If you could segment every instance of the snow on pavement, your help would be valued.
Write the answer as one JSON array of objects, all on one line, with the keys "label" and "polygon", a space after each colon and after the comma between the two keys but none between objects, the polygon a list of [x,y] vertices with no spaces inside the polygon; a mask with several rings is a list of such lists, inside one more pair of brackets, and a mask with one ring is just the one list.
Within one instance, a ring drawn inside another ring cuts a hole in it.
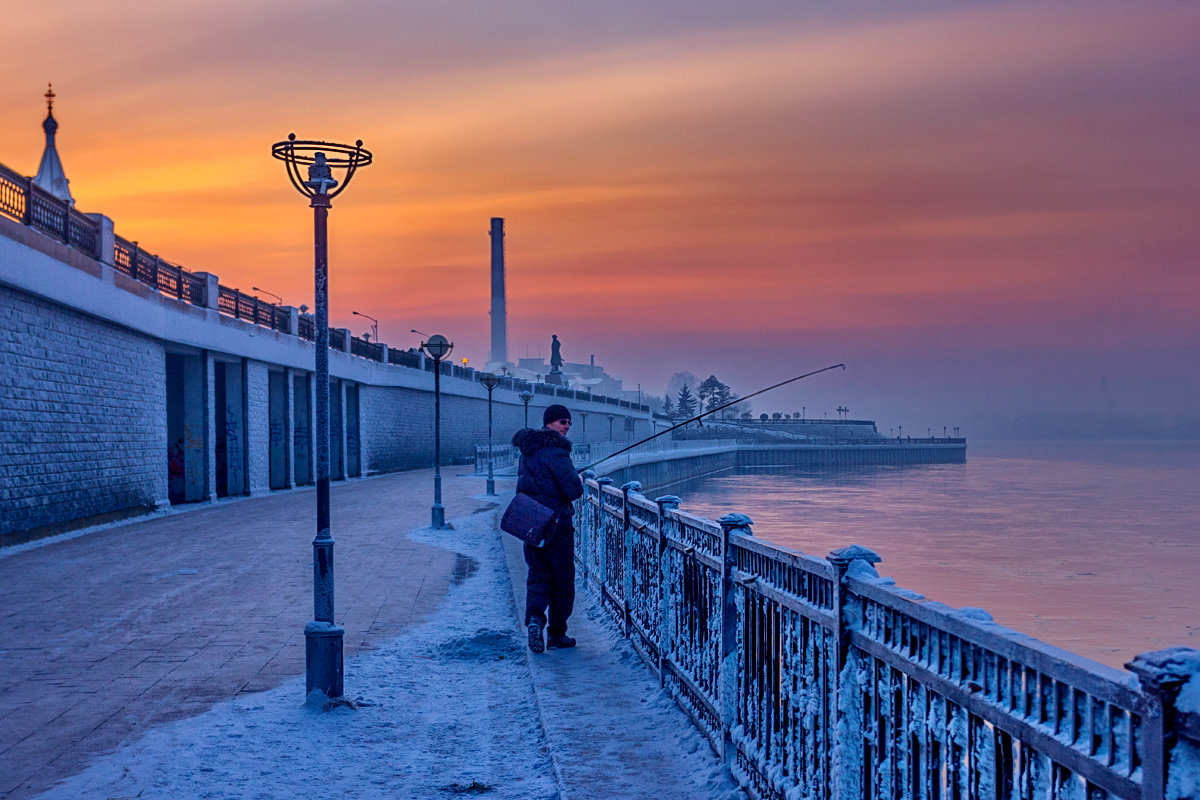
[{"label": "snow on pavement", "polygon": [[[494,508],[455,521],[456,531],[416,530],[409,537],[469,556],[478,568],[452,589],[436,615],[377,650],[346,661],[346,696],[357,699],[359,708],[324,711],[304,703],[302,674],[267,692],[238,696],[198,716],[164,725],[92,762],[89,767],[39,796],[46,798],[314,798],[340,795],[367,799],[472,796],[498,798],[742,798],[695,729],[611,629],[587,618],[588,598],[581,591],[571,631],[582,637],[579,650],[529,655],[520,627]],[[548,711],[545,726],[538,709]]]}]

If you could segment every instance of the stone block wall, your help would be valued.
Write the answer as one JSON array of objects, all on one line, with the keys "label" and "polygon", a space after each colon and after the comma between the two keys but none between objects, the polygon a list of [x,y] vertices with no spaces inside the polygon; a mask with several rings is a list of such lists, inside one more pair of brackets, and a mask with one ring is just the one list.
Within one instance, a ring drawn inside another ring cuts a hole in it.
[{"label": "stone block wall", "polygon": [[97,319],[0,285],[0,504],[5,512],[0,518],[0,535],[52,526],[66,520],[100,520],[110,515],[167,503],[165,351],[160,343]]},{"label": "stone block wall", "polygon": [[[420,390],[362,385],[360,392],[364,468],[367,474],[431,466],[433,461],[434,402],[432,393]],[[441,433],[443,464],[473,460],[475,446],[486,444],[488,429],[487,399],[443,393]],[[512,434],[524,424],[524,408],[514,393],[497,391],[493,405],[493,440],[496,445],[508,445]],[[543,408],[529,406],[530,426],[540,427]],[[501,398],[510,393],[512,398]]]},{"label": "stone block wall", "polygon": [[261,495],[270,491],[270,422],[268,368],[266,364],[248,360],[245,367],[246,385],[246,432],[248,464],[249,489],[250,495]]}]

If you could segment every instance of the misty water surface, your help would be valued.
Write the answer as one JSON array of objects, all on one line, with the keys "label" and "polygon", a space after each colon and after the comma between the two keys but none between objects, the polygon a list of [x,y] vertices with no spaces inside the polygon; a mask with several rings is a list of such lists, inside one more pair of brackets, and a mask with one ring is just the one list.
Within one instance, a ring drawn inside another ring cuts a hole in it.
[{"label": "misty water surface", "polygon": [[713,518],[737,510],[753,517],[755,535],[817,556],[853,542],[871,547],[883,557],[879,573],[896,578],[897,584],[953,606],[980,606],[992,613],[997,622],[1098,661],[1119,667],[1139,652],[1177,645],[1200,646],[1200,442],[1078,443],[972,443],[966,464],[867,468],[835,472],[728,474],[672,489],[684,499],[683,509]]}]

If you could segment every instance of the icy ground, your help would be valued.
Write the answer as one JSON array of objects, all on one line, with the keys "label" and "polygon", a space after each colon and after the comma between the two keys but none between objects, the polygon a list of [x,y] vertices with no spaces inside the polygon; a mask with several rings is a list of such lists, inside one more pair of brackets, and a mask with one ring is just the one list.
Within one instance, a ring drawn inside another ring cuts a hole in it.
[{"label": "icy ground", "polygon": [[592,598],[580,590],[571,630],[581,647],[534,656],[526,648],[513,597],[514,583],[520,592],[524,566],[509,547],[510,575],[494,509],[455,521],[456,531],[415,530],[409,537],[463,554],[473,562],[433,618],[377,650],[346,661],[346,696],[359,706],[325,711],[303,703],[303,675],[267,692],[239,696],[202,715],[165,725],[95,760],[88,768],[40,796],[44,798],[317,798],[427,798],[469,796],[492,798],[641,798],[693,800],[743,798],[697,731],[658,687],[656,679],[591,606]]}]

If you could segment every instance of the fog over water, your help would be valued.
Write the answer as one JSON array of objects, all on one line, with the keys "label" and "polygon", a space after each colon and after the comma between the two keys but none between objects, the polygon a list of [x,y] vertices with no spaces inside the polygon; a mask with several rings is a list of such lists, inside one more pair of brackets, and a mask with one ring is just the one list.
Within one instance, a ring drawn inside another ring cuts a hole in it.
[{"label": "fog over water", "polygon": [[880,575],[894,577],[897,584],[953,606],[977,606],[987,609],[999,623],[1100,662],[1119,667],[1140,652],[1175,645],[1200,645],[1200,441],[1178,442],[1103,442],[971,443],[966,464],[865,468],[832,472],[726,474],[674,489],[687,511],[714,518],[733,510],[751,515],[756,536],[817,556],[851,543],[866,545],[881,554]]}]

